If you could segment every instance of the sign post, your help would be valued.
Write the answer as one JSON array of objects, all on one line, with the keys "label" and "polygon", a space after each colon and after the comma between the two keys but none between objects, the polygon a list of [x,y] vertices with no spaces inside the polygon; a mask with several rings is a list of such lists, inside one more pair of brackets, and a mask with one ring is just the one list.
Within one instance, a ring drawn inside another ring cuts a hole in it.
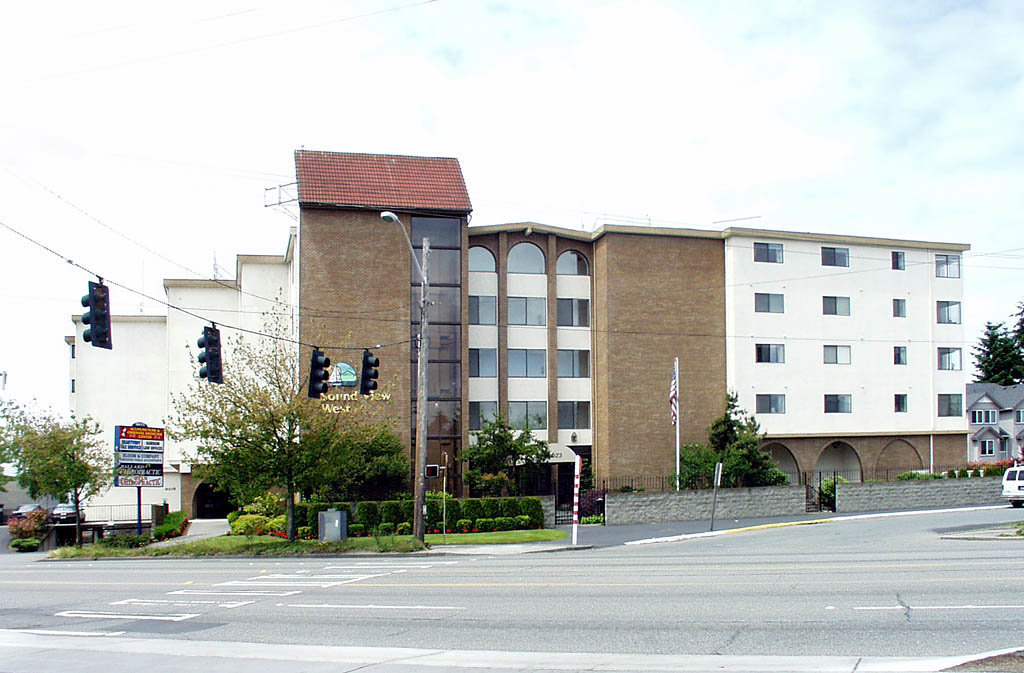
[{"label": "sign post", "polygon": [[710,531],[714,530],[715,513],[717,501],[717,493],[721,482],[723,463],[719,462],[715,465],[714,479],[713,500],[710,527]]},{"label": "sign post", "polygon": [[572,545],[576,547],[577,541],[577,536],[579,520],[579,497],[581,473],[581,458],[578,454],[575,459],[574,470],[574,484],[573,507],[572,541]]},{"label": "sign post", "polygon": [[164,428],[150,428],[141,423],[137,423],[131,426],[115,426],[114,453],[115,487],[137,487],[137,534],[142,535],[142,487],[163,487]]}]

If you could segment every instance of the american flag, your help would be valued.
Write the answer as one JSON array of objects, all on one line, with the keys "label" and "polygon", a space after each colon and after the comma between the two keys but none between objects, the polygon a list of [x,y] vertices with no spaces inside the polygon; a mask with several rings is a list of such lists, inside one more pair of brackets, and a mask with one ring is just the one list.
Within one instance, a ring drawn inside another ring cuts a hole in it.
[{"label": "american flag", "polygon": [[669,399],[672,425],[675,426],[677,424],[678,412],[678,383],[675,368],[673,371],[670,386]]}]

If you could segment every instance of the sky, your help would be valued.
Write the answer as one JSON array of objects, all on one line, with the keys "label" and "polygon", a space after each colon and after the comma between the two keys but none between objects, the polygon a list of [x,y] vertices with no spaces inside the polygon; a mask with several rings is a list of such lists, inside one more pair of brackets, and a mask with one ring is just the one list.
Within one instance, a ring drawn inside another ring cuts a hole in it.
[{"label": "sky", "polygon": [[[162,279],[209,277],[233,278],[235,254],[283,254],[293,218],[282,209],[265,207],[265,189],[294,181],[294,149],[458,157],[474,204],[473,225],[531,221],[586,230],[603,221],[714,229],[736,224],[758,228],[966,243],[972,248],[963,258],[965,349],[976,343],[986,321],[1009,322],[1023,296],[1024,248],[1020,213],[1024,211],[1024,2],[905,2],[631,1],[344,0],[127,2],[11,3],[0,23],[0,339],[0,371],[8,374],[1,396],[66,413],[69,401],[67,336],[92,276],[64,259],[140,293],[111,289],[114,314],[164,314]],[[9,230],[16,230],[59,253],[49,253]]]}]

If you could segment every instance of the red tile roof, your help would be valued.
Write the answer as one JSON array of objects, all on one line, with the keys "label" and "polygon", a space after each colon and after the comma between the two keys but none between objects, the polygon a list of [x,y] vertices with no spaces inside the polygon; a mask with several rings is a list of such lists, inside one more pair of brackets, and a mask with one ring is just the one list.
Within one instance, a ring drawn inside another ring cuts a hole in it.
[{"label": "red tile roof", "polygon": [[296,150],[295,155],[296,171],[300,204],[368,208],[449,211],[468,214],[472,208],[458,160],[454,158],[423,157]]}]

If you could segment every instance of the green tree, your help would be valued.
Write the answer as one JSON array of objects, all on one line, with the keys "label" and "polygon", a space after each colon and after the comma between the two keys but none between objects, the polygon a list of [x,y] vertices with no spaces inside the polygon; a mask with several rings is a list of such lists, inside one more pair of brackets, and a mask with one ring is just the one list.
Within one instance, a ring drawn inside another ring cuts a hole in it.
[{"label": "green tree", "polygon": [[346,428],[330,441],[325,449],[322,483],[316,492],[326,501],[346,501],[383,500],[406,488],[410,468],[407,452],[400,438],[388,424],[382,422]]},{"label": "green tree", "polygon": [[[723,463],[722,485],[733,487],[746,487],[780,485],[788,482],[788,477],[776,467],[770,455],[762,448],[763,438],[757,421],[739,406],[737,396],[729,391],[726,400],[726,408],[723,414],[712,422],[708,429],[709,447],[715,458]],[[686,469],[708,470],[706,463],[711,455],[694,449],[691,453],[693,464]],[[684,478],[684,471],[681,466],[680,479]]]},{"label": "green tree", "polygon": [[[26,489],[33,498],[43,495],[52,497],[61,501],[70,500],[80,513],[83,501],[105,488],[113,477],[110,456],[97,439],[100,432],[99,425],[88,417],[63,421],[48,413],[29,411],[11,402],[6,402],[0,408],[3,430],[0,434],[0,453],[13,457],[19,484]],[[81,515],[76,520],[76,544],[81,545]]]},{"label": "green tree", "polygon": [[677,477],[679,481],[679,487],[683,489],[699,489],[708,488],[712,483],[715,466],[719,459],[719,455],[711,446],[704,444],[688,444],[680,446],[680,472]]},{"label": "green tree", "polygon": [[463,458],[468,461],[469,467],[464,476],[466,482],[475,494],[493,496],[506,495],[515,496],[520,494],[528,480],[539,473],[541,465],[553,456],[546,441],[534,439],[527,423],[522,430],[512,427],[502,415],[490,420],[485,420],[480,430],[472,432],[476,441],[463,451]]},{"label": "green tree", "polygon": [[[1022,348],[1021,333],[1024,316],[1021,316],[1015,329],[1015,333],[1011,333],[1003,323],[986,323],[985,332],[974,349],[975,365],[977,372],[976,383],[993,383],[1001,385],[1012,385],[1024,381],[1024,348]],[[1024,304],[1021,311],[1024,313]]]}]

